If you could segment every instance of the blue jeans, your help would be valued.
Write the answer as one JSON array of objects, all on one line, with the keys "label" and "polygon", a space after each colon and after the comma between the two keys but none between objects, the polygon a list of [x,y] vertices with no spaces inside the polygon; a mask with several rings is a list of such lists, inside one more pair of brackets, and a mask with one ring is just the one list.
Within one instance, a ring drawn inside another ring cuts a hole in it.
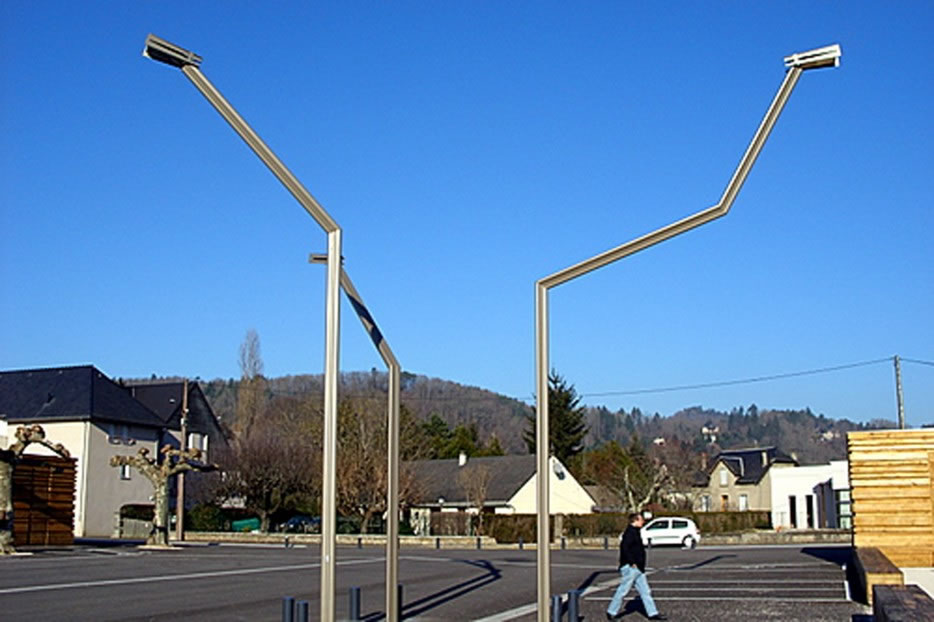
[{"label": "blue jeans", "polygon": [[621,608],[623,600],[634,584],[645,608],[646,614],[650,617],[658,613],[645,574],[636,568],[630,565],[626,565],[619,569],[621,577],[620,583],[609,605],[607,613],[614,616],[618,614]]}]

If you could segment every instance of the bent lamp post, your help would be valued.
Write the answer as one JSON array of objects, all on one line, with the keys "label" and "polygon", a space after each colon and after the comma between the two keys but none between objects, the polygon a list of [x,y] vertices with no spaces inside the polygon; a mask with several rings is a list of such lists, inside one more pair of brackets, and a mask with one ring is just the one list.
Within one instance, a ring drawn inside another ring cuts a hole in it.
[{"label": "bent lamp post", "polygon": [[723,216],[727,214],[803,71],[809,69],[838,66],[841,50],[838,44],[793,54],[784,59],[787,69],[784,79],[718,203],[683,219],[538,280],[535,285],[536,393],[537,426],[536,431],[537,521],[537,605],[539,622],[547,622],[549,614],[550,581],[549,480],[548,462],[549,456],[548,376],[549,364],[548,295],[550,289]]},{"label": "bent lamp post", "polygon": [[200,71],[201,57],[151,34],[146,39],[143,55],[154,60],[179,68],[306,210],[328,235],[328,258],[326,296],[326,321],[322,505],[321,577],[320,590],[321,608],[320,619],[327,622],[334,619],[335,556],[336,541],[335,480],[339,331],[339,280],[341,248],[341,229],[319,203]]},{"label": "bent lamp post", "polygon": [[[386,593],[386,619],[392,621],[399,620],[399,605],[398,590],[393,587],[398,585],[399,492],[400,396],[400,382],[401,368],[395,356],[342,265],[340,271],[340,284],[353,308],[388,369],[387,478],[387,492]],[[312,253],[309,258],[310,263],[328,264],[329,256],[325,254]]]}]

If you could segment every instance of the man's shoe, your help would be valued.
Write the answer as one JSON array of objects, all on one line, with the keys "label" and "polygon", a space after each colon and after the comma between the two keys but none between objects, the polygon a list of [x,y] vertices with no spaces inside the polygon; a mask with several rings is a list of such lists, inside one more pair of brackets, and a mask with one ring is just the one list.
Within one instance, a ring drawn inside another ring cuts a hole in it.
[{"label": "man's shoe", "polygon": [[649,617],[648,619],[651,620],[668,620],[667,616],[661,613],[657,613],[654,615]]},{"label": "man's shoe", "polygon": [[609,613],[610,612],[606,612],[606,616],[607,620],[614,621],[612,620],[617,620],[621,619],[622,616],[618,613],[614,615]]}]

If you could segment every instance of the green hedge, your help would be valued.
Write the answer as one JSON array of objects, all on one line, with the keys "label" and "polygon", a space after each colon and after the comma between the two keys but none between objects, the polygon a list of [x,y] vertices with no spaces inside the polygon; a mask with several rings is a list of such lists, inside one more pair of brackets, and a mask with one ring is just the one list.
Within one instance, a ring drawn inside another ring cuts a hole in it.
[{"label": "green hedge", "polygon": [[[537,516],[533,514],[491,514],[484,517],[484,532],[495,539],[499,543],[518,543],[521,538],[524,543],[534,543],[537,539]],[[554,539],[554,515],[550,519],[550,534]]]},{"label": "green hedge", "polygon": [[[769,511],[736,511],[734,512],[659,512],[654,514],[655,517],[666,516],[678,516],[693,519],[702,534],[718,534],[771,528],[771,517]],[[620,513],[603,513],[584,515],[569,515],[564,518],[564,532],[569,536],[592,537],[610,535],[617,535],[625,529],[628,524],[628,514]]]}]

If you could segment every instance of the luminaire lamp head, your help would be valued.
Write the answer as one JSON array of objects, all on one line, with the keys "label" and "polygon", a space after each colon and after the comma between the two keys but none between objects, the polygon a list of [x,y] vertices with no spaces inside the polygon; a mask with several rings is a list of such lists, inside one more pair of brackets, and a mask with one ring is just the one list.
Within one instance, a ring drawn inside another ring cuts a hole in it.
[{"label": "luminaire lamp head", "polygon": [[152,34],[148,34],[142,56],[176,67],[181,68],[188,65],[192,65],[198,67],[203,60],[200,56],[190,51],[173,44]]},{"label": "luminaire lamp head", "polygon": [[794,53],[784,58],[785,66],[790,69],[796,67],[803,70],[827,67],[835,67],[839,66],[842,53],[839,43],[804,52]]}]

